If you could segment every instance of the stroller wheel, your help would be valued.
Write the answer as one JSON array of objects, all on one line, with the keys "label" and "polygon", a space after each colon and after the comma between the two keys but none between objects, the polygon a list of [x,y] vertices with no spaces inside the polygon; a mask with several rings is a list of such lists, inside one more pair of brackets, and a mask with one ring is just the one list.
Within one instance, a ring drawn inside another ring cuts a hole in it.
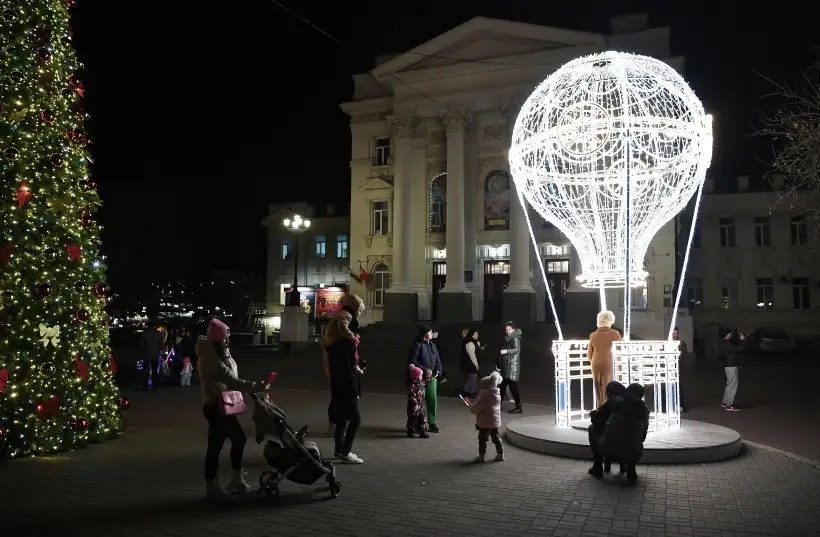
[{"label": "stroller wheel", "polygon": [[272,485],[268,484],[263,486],[258,489],[257,493],[259,496],[263,496],[267,498],[275,498],[279,496],[279,489],[277,485]]},{"label": "stroller wheel", "polygon": [[328,477],[328,482],[330,490],[331,496],[332,498],[336,498],[340,495],[341,489],[341,482],[333,477]]}]

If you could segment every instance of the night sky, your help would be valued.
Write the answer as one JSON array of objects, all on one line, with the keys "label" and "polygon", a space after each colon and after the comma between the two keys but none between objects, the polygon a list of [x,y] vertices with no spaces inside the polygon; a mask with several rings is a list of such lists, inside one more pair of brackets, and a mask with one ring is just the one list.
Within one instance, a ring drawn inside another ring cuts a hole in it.
[{"label": "night sky", "polygon": [[110,261],[109,277],[118,292],[126,295],[150,281],[204,276],[214,269],[234,268],[264,274],[266,230],[260,225],[269,204],[305,200],[345,205],[349,200],[349,130],[338,104],[351,96],[350,74],[369,70],[376,55],[409,49],[477,15],[591,31],[604,30],[612,13],[649,10],[653,25],[672,24],[674,53],[687,56],[687,79],[715,117],[716,157],[710,173],[718,178],[759,171],[766,145],[748,137],[749,124],[769,86],[754,70],[778,80],[796,75],[811,60],[818,26],[808,1],[786,1],[764,8],[753,2],[746,11],[717,7],[723,2],[628,2],[608,1],[560,2],[455,0],[374,2],[279,2],[333,36],[333,40],[269,0],[244,0],[231,2],[78,0],[74,19],[75,45],[83,62],[95,178],[105,205],[99,217],[105,226],[104,247]]}]

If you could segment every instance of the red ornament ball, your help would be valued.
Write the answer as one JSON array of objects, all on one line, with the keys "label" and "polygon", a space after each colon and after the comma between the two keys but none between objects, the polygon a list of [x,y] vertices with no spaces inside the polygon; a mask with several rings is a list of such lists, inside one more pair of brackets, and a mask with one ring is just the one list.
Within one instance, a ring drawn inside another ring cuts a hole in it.
[{"label": "red ornament ball", "polygon": [[130,399],[126,397],[120,397],[119,402],[119,406],[121,411],[124,411],[129,409],[131,405]]},{"label": "red ornament ball", "polygon": [[35,293],[38,297],[42,298],[46,298],[51,296],[53,291],[52,285],[48,283],[41,283],[35,287]]},{"label": "red ornament ball", "polygon": [[50,162],[54,167],[58,168],[62,167],[64,163],[64,159],[62,155],[57,153],[50,155]]},{"label": "red ornament ball", "polygon": [[76,7],[77,3],[77,1],[75,0],[65,0],[65,4],[68,9],[72,9]]},{"label": "red ornament ball", "polygon": [[83,417],[77,417],[72,422],[72,427],[75,431],[80,432],[85,431],[89,428],[89,423],[87,419]]},{"label": "red ornament ball", "polygon": [[49,109],[45,109],[40,112],[40,119],[45,123],[53,123],[56,119],[56,115],[53,111]]},{"label": "red ornament ball", "polygon": [[75,321],[81,323],[87,322],[90,317],[90,315],[88,311],[84,309],[78,309],[75,313]]},{"label": "red ornament ball", "polygon": [[37,55],[40,60],[46,62],[50,60],[52,56],[52,52],[47,48],[43,47],[44,48],[39,48],[37,51]]},{"label": "red ornament ball", "polygon": [[100,283],[96,283],[92,285],[92,289],[94,293],[98,298],[102,298],[106,297],[107,293],[107,288],[104,284]]}]

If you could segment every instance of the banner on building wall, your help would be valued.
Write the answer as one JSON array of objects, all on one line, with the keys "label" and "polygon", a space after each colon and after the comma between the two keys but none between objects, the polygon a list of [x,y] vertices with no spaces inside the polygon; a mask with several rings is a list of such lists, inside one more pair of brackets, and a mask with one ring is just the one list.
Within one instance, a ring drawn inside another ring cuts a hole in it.
[{"label": "banner on building wall", "polygon": [[315,319],[324,319],[331,316],[342,308],[346,293],[344,289],[340,288],[323,288],[317,290],[315,300],[316,308]]},{"label": "banner on building wall", "polygon": [[501,170],[496,170],[489,173],[485,181],[484,196],[484,216],[485,230],[508,230],[510,225],[511,182],[511,178],[508,172]]}]

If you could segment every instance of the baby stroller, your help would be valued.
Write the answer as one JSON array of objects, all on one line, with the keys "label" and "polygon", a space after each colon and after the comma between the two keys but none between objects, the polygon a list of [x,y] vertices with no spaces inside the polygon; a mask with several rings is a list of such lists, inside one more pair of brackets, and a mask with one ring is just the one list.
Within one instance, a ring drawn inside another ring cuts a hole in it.
[{"label": "baby stroller", "polygon": [[309,427],[303,426],[297,433],[287,425],[285,413],[262,394],[254,394],[252,397],[255,403],[253,417],[256,433],[256,441],[261,444],[269,434],[273,439],[265,443],[262,454],[272,470],[263,472],[259,479],[260,487],[258,491],[259,496],[274,497],[279,496],[279,484],[283,478],[302,485],[311,485],[324,476],[327,481],[331,495],[334,499],[340,495],[341,483],[336,477],[334,465],[324,460],[317,445],[313,442],[303,440]]}]

